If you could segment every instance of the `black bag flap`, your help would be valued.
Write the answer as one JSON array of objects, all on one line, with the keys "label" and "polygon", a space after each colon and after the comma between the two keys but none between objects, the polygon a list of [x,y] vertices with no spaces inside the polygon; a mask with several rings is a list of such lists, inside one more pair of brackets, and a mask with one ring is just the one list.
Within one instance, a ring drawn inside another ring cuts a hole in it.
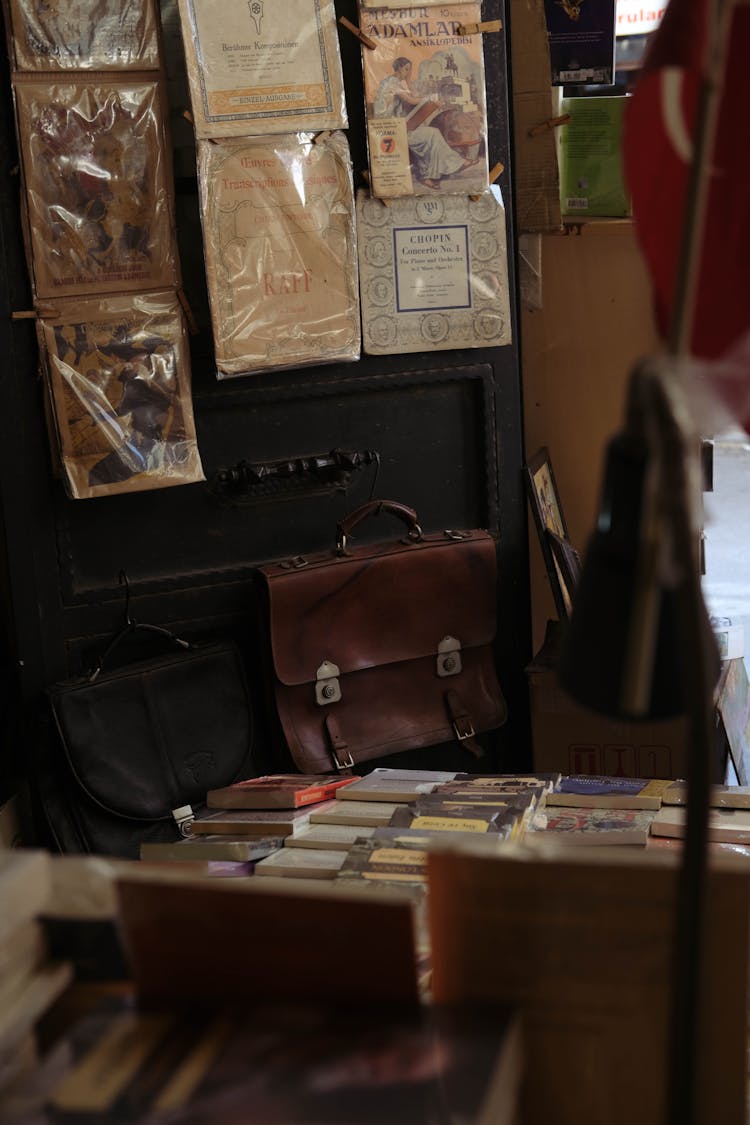
[{"label": "black bag flap", "polygon": [[226,785],[249,772],[253,730],[252,715],[240,652],[232,642],[219,642],[133,663],[101,674],[93,683],[88,679],[56,684],[47,692],[71,770],[82,789],[100,806],[117,815],[142,820],[169,817],[173,808],[204,801],[207,790]]},{"label": "black bag flap", "polygon": [[457,639],[462,648],[491,644],[496,632],[496,546],[488,532],[472,530],[459,539],[449,538],[450,533],[431,535],[407,544],[399,542],[358,547],[342,557],[331,554],[312,556],[302,567],[285,569],[283,563],[260,568],[268,589],[271,645],[276,676],[289,686],[315,681],[318,667],[325,661],[336,664],[341,674],[437,654],[440,642],[447,636]]}]

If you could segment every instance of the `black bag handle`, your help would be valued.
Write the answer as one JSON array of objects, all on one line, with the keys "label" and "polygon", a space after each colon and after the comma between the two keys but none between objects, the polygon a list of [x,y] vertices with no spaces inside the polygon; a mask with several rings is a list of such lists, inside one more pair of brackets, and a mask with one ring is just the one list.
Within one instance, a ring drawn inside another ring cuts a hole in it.
[{"label": "black bag handle", "polygon": [[137,631],[146,631],[160,636],[184,649],[190,649],[194,647],[191,643],[182,639],[165,627],[144,623],[137,622],[130,614],[130,591],[128,579],[125,570],[120,570],[118,577],[119,584],[125,586],[125,601],[124,624],[109,643],[99,659],[95,668],[89,677],[89,682],[94,682],[103,671],[106,662],[114,651],[126,637],[131,635]]},{"label": "black bag handle", "polygon": [[422,538],[422,530],[419,524],[417,514],[415,510],[400,502],[382,499],[383,500],[372,500],[360,506],[341,519],[337,524],[336,535],[336,554],[341,555],[346,554],[346,547],[347,537],[356,526],[367,517],[377,515],[384,511],[399,518],[407,526],[407,534],[409,541],[419,542]]},{"label": "black bag handle", "polygon": [[138,631],[146,631],[161,636],[180,647],[184,649],[190,649],[194,647],[191,643],[183,639],[164,627],[138,622],[131,619],[115,636],[110,642],[100,658],[94,670],[89,677],[89,682],[94,682],[103,671],[106,662],[114,651],[126,637]]}]

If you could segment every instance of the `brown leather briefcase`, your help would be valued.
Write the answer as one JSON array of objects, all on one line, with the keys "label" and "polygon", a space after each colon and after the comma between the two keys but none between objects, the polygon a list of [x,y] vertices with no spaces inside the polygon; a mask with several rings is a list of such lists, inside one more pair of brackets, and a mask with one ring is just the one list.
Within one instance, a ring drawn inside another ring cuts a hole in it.
[{"label": "brown leather briefcase", "polygon": [[[474,735],[501,726],[507,711],[496,673],[492,646],[496,630],[496,546],[488,532],[479,529],[422,534],[415,511],[397,502],[379,499],[356,509],[337,525],[337,541],[333,550],[281,561],[259,569],[266,587],[274,695],[286,742],[297,767],[304,772],[342,771],[374,758],[456,739],[475,753],[482,753]],[[383,542],[351,545],[350,533],[366,517],[382,512],[397,516],[407,525],[404,536]]]}]

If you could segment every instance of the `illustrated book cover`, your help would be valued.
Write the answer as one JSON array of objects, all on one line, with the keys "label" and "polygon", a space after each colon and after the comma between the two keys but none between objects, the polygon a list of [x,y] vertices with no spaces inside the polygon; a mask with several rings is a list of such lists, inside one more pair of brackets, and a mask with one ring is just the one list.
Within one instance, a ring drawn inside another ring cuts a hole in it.
[{"label": "illustrated book cover", "polygon": [[204,480],[193,415],[189,352],[184,315],[175,292],[167,292],[50,302],[48,310],[41,306],[37,329],[46,363],[46,376],[66,488],[73,499],[79,499],[193,483]]},{"label": "illustrated book cover", "polygon": [[506,243],[505,213],[499,188],[494,186],[474,199],[465,194],[396,198],[387,205],[362,190],[357,193],[358,241],[364,350],[369,354],[397,354],[406,352],[499,346],[512,343]]},{"label": "illustrated book cover", "polygon": [[338,795],[339,791],[360,779],[353,777],[333,777],[329,775],[308,775],[278,774],[259,777],[237,782],[225,787],[207,791],[206,802],[208,807],[233,809],[250,808],[295,808],[318,803]]},{"label": "illustrated book cover", "polygon": [[207,277],[218,379],[273,369],[359,359],[360,330],[353,187],[349,147],[342,132],[315,143],[310,134],[258,140],[201,141],[198,146],[199,187]]},{"label": "illustrated book cover", "polygon": [[242,137],[346,128],[347,120],[342,71],[333,0],[286,0],[283,4],[267,0],[223,0],[220,20],[211,0],[179,0],[180,17],[196,136],[200,138]]},{"label": "illustrated book cover", "polygon": [[432,195],[436,193],[480,193],[488,188],[486,93],[482,34],[461,34],[464,25],[481,21],[479,2],[425,7],[360,8],[360,28],[375,44],[375,49],[362,49],[371,193],[383,200],[408,195]]},{"label": "illustrated book cover", "polygon": [[51,1124],[90,1117],[110,1121],[123,1114],[133,1121],[199,1125],[210,1122],[304,1123],[308,1125],[409,1125],[430,1121],[470,1122],[474,1125],[507,1125],[513,1119],[522,1075],[523,1050],[520,1020],[509,1005],[487,1009],[370,1003],[347,1011],[325,1001],[315,1003],[303,995],[296,1002],[255,1004],[249,1011],[188,1011],[184,1017],[166,1006],[144,1013],[126,998],[79,1018],[68,1034],[71,1062],[53,1087],[48,1104],[37,1117]]},{"label": "illustrated book cover", "polygon": [[[710,841],[745,843],[750,842],[750,808],[721,807],[709,809],[708,826],[708,837]],[[664,805],[654,816],[651,831],[654,836],[681,837],[685,836],[686,816],[687,809],[674,805]]]},{"label": "illustrated book cover", "polygon": [[[276,836],[285,837],[298,831],[309,823],[313,806],[296,809],[253,810],[232,810],[222,809],[210,811],[197,816],[191,825],[191,835],[214,834],[228,834],[234,836]],[[321,810],[332,807],[337,803],[333,800],[317,807]]]},{"label": "illustrated book cover", "polygon": [[16,81],[15,89],[32,275],[37,298],[129,291],[140,292],[179,284],[171,191],[168,181],[164,127],[158,81],[126,82],[98,78],[94,81]]},{"label": "illustrated book cover", "polygon": [[616,777],[589,775],[565,775],[546,797],[546,805],[551,806],[562,806],[635,809],[660,809],[665,794],[673,784],[670,780]]},{"label": "illustrated book cover", "polygon": [[604,809],[580,807],[558,808],[538,809],[524,836],[524,841],[533,844],[551,842],[575,845],[637,845],[646,846],[653,820],[658,814],[652,810],[636,809]]},{"label": "illustrated book cover", "polygon": [[158,68],[160,63],[157,21],[153,0],[55,0],[54,4],[42,0],[9,0],[12,59],[16,69],[23,71],[92,70],[148,70]]},{"label": "illustrated book cover", "polygon": [[283,847],[256,864],[255,876],[281,876],[297,878],[322,879],[334,879],[344,863],[347,854],[342,850],[318,848],[291,848]]},{"label": "illustrated book cover", "polygon": [[355,780],[354,784],[338,791],[336,795],[338,800],[386,801],[395,803],[413,801],[418,795],[430,792],[440,783],[449,781],[455,777],[455,773],[446,771],[412,770],[383,767],[376,767],[369,773]]}]

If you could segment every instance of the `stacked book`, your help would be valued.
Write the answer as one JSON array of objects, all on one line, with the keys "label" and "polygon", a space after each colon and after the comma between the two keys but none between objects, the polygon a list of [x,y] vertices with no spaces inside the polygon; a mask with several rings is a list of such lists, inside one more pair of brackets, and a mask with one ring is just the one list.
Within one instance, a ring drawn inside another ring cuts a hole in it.
[{"label": "stacked book", "polygon": [[40,920],[49,898],[51,886],[51,858],[45,851],[16,849],[0,851],[0,1015],[0,1120],[14,1120],[25,1111],[25,1092],[31,1075],[39,1076],[40,1065],[36,1031],[38,1023],[72,980],[72,968],[67,962],[55,962],[50,959],[45,933]]},{"label": "stacked book", "polygon": [[280,775],[243,782],[207,794],[208,813],[193,824],[193,855],[199,846],[198,840],[222,833],[248,834],[265,829],[283,834],[281,845],[255,863],[254,874],[261,877],[354,880],[368,884],[413,884],[422,889],[426,883],[426,856],[430,841],[482,836],[491,850],[523,834],[532,814],[557,776],[490,775],[480,776],[440,771],[379,768],[364,777],[336,778],[305,775]]}]

